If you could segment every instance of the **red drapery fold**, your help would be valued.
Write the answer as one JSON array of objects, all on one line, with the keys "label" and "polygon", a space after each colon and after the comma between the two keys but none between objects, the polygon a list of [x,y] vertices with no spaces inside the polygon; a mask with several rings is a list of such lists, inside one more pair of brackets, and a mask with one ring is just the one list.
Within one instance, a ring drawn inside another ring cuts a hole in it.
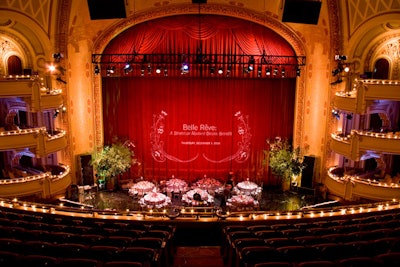
[{"label": "red drapery fold", "polygon": [[229,17],[210,15],[183,15],[163,18],[139,24],[126,30],[120,34],[110,42],[102,54],[129,54],[168,53],[174,54],[185,53],[196,53],[201,45],[203,54],[230,54],[261,55],[264,51],[266,55],[295,56],[294,52],[291,46],[279,35],[275,32],[260,25],[251,22]]},{"label": "red drapery fold", "polygon": [[240,178],[258,178],[266,184],[272,184],[276,182],[262,165],[263,151],[266,147],[266,140],[276,136],[291,137],[293,129],[295,89],[295,79],[220,79],[210,78],[206,79],[186,78],[103,78],[104,131],[105,143],[110,143],[115,136],[132,141],[136,145],[135,152],[141,165],[132,169],[130,176],[141,176],[157,180],[173,176],[193,181],[205,175],[223,179],[229,171],[235,171]]}]

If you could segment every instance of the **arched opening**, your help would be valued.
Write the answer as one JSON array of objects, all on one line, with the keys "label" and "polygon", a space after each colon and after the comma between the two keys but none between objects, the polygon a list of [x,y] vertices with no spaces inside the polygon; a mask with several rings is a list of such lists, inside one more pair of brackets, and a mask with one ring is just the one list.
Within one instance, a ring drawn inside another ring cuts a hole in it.
[{"label": "arched opening", "polygon": [[8,69],[8,75],[22,75],[23,73],[22,65],[21,60],[18,56],[12,55],[14,56],[10,56],[7,61]]},{"label": "arched opening", "polygon": [[[263,164],[266,140],[280,136],[284,138],[293,139],[293,133],[296,80],[296,67],[290,76],[290,68],[298,64],[294,50],[286,40],[272,30],[251,22],[229,17],[210,15],[200,17],[193,15],[183,15],[154,20],[139,24],[123,32],[111,41],[103,51],[101,67],[103,101],[104,143],[109,145],[116,136],[122,139],[128,139],[136,145],[135,151],[141,166],[138,173],[131,173],[130,177],[141,176],[156,180],[176,176],[192,181],[204,176],[223,177],[233,170],[240,179],[253,178],[257,177],[266,185],[279,183]],[[118,62],[115,57],[108,57],[105,55],[128,55],[137,64],[132,66],[132,70],[125,72],[125,62]],[[153,61],[161,55],[167,57],[168,74],[156,72],[157,65]],[[192,64],[187,72],[182,71],[182,61],[168,62],[178,54],[180,61],[188,55],[197,55],[188,59]],[[231,63],[233,67],[230,75],[219,75],[217,71],[220,63],[227,67]],[[270,57],[285,59],[290,61],[269,62]],[[114,65],[113,71],[106,72],[107,67]],[[138,62],[135,56],[146,54]],[[254,68],[250,69],[249,64],[254,64]],[[215,66],[215,72],[210,71]],[[248,55],[259,55],[254,57]]]},{"label": "arched opening", "polygon": [[388,79],[389,75],[389,63],[387,59],[382,58],[377,60],[374,66],[373,77],[371,78],[376,79]]}]

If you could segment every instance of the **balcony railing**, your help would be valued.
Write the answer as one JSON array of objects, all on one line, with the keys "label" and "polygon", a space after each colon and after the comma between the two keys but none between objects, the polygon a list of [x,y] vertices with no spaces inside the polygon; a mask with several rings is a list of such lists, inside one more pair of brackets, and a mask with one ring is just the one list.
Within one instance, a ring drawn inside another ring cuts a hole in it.
[{"label": "balcony railing", "polygon": [[328,171],[328,175],[326,179],[325,184],[330,192],[331,193],[347,200],[367,199],[379,201],[398,199],[400,195],[400,183],[387,183],[383,181],[376,179],[372,177],[369,178],[354,174],[355,175],[345,174],[343,173],[338,175],[338,167],[331,167]]},{"label": "balcony railing", "polygon": [[400,132],[394,132],[380,133],[358,130],[352,130],[349,135],[344,135],[341,133],[331,133],[331,149],[335,151],[335,152],[353,160],[358,160],[365,151],[370,150],[376,151],[377,153],[396,154],[400,154]]},{"label": "balcony railing", "polygon": [[61,192],[65,192],[65,189],[71,184],[72,178],[70,172],[70,167],[66,165],[59,165],[62,171],[58,174],[54,175],[49,172],[23,177],[8,179],[0,179],[0,197],[18,197],[32,195],[36,195],[40,194],[45,198],[55,195]]},{"label": "balcony railing", "polygon": [[59,151],[63,149],[67,146],[67,138],[65,130],[57,130],[56,134],[51,135],[47,132],[45,127],[41,127],[37,128],[21,129],[9,131],[0,131],[0,150],[6,150],[28,148],[32,150],[38,157],[42,157],[55,152]]},{"label": "balcony railing", "polygon": [[366,109],[371,101],[371,104],[373,100],[387,100],[400,101],[400,80],[356,80],[354,84],[353,90],[349,91],[345,91],[337,92],[334,98],[334,107],[340,110],[346,111],[352,113],[361,114],[365,113]]},{"label": "balcony railing", "polygon": [[11,77],[1,78],[0,81],[0,97],[21,97],[25,100],[29,107],[30,111],[37,112],[43,110],[57,108],[63,104],[62,89],[50,89],[43,87],[41,81],[38,77],[22,76],[9,76]]}]

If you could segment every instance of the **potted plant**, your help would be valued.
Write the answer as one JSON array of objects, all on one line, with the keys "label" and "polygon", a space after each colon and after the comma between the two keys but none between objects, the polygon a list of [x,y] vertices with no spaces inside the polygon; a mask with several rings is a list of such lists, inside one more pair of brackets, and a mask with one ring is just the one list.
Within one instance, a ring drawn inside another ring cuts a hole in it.
[{"label": "potted plant", "polygon": [[269,149],[264,151],[266,156],[263,164],[268,165],[271,169],[272,173],[278,177],[281,178],[283,190],[287,190],[290,188],[290,184],[292,177],[301,174],[302,170],[306,167],[303,161],[303,157],[300,148],[292,148],[287,139],[283,139],[280,137],[276,137],[273,141],[267,140],[267,142],[269,145]]},{"label": "potted plant", "polygon": [[119,175],[124,173],[137,161],[134,157],[134,152],[126,145],[120,142],[117,142],[110,145],[105,146],[100,149],[93,154],[91,163],[96,173],[97,177],[97,182],[100,184],[106,184],[108,189],[113,189],[115,186],[115,178]]}]

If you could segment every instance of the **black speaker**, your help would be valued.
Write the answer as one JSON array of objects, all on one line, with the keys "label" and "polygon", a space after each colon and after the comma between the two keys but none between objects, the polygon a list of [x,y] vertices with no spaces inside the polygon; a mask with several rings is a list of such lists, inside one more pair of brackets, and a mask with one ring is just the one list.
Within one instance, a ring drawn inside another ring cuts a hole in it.
[{"label": "black speaker", "polygon": [[315,157],[311,156],[304,156],[304,158],[303,162],[304,162],[306,167],[302,170],[301,183],[301,187],[310,188],[314,187],[313,186],[314,167],[315,163]]},{"label": "black speaker", "polygon": [[284,9],[282,18],[282,22],[288,22],[308,24],[318,24],[318,21],[322,2],[319,0],[285,0]]},{"label": "black speaker", "polygon": [[94,183],[94,178],[93,165],[92,167],[91,162],[92,158],[91,155],[80,155],[79,158],[79,165],[81,173],[82,180],[82,184],[85,185],[93,185]]},{"label": "black speaker", "polygon": [[92,20],[107,19],[126,18],[125,1],[126,0],[87,0],[90,14],[91,21]]}]

